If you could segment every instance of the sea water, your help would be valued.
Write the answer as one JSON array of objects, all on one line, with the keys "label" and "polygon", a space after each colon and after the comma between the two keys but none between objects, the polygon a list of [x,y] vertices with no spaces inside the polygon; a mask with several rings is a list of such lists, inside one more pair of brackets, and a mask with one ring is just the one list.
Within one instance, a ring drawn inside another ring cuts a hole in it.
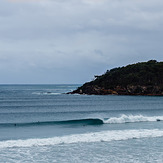
[{"label": "sea water", "polygon": [[39,163],[49,162],[68,163],[99,162],[106,163],[110,162],[119,163],[134,162],[138,163],[147,162],[145,163],[163,162],[163,97],[159,96],[127,96],[107,95],[103,96],[93,95],[78,95],[64,94],[75,89],[80,85],[0,85],[0,162],[5,163],[9,162],[14,163],[41,162]]}]

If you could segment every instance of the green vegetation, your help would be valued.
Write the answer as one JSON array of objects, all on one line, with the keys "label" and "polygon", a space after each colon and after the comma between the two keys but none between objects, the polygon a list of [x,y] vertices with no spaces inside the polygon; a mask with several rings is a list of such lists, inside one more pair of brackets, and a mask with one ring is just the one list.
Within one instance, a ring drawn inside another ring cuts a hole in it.
[{"label": "green vegetation", "polygon": [[115,68],[108,71],[103,75],[98,77],[93,83],[94,84],[101,86],[101,87],[110,88],[110,89],[116,87],[114,86],[120,85],[125,87],[130,84],[131,85],[161,85],[159,84],[163,83],[163,62],[158,62],[154,60],[149,60],[151,61],[146,62],[129,65],[125,67],[119,68]]},{"label": "green vegetation", "polygon": [[118,94],[139,95],[163,95],[163,62],[158,62],[155,60],[151,60],[147,62],[143,62],[125,66],[126,67],[120,67],[109,70],[106,71],[106,73],[100,76],[95,76],[95,80],[94,80],[90,82],[86,83],[73,92],[71,93],[90,94]]}]

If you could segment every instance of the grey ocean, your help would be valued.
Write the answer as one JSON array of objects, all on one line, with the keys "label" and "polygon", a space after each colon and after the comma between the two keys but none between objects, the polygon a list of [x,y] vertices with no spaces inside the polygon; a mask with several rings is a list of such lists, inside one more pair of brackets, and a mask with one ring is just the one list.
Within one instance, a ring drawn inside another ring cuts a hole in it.
[{"label": "grey ocean", "polygon": [[73,95],[63,94],[77,88],[80,85],[0,85],[0,163],[23,163],[31,162],[50,163],[54,162],[63,163],[76,163],[91,162],[95,163],[99,162],[106,163],[124,163],[128,162],[141,163],[148,163],[163,162],[163,97],[137,96],[122,96],[108,95],[104,96],[90,95]]}]

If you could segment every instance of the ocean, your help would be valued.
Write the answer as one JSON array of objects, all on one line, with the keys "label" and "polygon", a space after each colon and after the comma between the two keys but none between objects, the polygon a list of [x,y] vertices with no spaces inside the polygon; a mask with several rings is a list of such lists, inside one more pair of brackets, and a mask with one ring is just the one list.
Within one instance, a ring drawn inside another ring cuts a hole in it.
[{"label": "ocean", "polygon": [[64,94],[67,92],[74,90],[81,85],[0,85],[0,162],[3,163],[58,163],[99,163],[163,163],[163,97],[159,96],[139,96],[95,95],[78,95]]}]

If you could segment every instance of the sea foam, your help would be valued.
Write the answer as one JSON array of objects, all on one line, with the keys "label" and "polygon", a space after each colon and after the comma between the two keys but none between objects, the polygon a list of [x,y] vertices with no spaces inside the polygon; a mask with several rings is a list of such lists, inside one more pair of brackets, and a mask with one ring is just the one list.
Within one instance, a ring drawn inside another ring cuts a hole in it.
[{"label": "sea foam", "polygon": [[42,146],[57,145],[76,143],[83,143],[100,142],[119,141],[131,139],[147,138],[152,137],[163,137],[163,130],[154,129],[150,130],[146,129],[143,129],[139,130],[116,130],[106,131],[96,132],[81,134],[76,134],[58,137],[33,139],[19,140],[14,140],[0,141],[0,148],[4,148],[23,147]]},{"label": "sea foam", "polygon": [[40,95],[61,95],[62,93],[49,92],[34,92],[31,94]]},{"label": "sea foam", "polygon": [[121,123],[127,123],[142,122],[152,122],[159,121],[163,121],[163,116],[154,116],[150,117],[141,115],[126,115],[124,114],[119,117],[112,117],[106,120],[104,120],[104,123],[114,124],[118,123],[116,124]]}]

